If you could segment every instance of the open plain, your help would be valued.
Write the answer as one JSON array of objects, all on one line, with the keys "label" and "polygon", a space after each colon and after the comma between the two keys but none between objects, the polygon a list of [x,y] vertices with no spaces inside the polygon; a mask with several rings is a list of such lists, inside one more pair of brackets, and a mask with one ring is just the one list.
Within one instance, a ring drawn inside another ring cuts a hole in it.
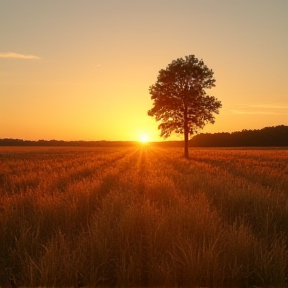
[{"label": "open plain", "polygon": [[190,149],[190,160],[184,159],[180,148],[162,148],[147,144],[137,146],[112,148],[50,147],[0,147],[0,286],[10,281],[20,286],[120,286],[124,287],[141,286],[165,286],[248,287],[254,285],[286,287],[288,270],[288,149]]}]

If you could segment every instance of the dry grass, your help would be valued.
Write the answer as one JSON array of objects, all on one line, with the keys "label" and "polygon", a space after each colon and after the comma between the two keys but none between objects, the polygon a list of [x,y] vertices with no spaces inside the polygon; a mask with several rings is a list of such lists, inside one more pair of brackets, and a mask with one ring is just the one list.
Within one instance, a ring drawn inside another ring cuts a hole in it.
[{"label": "dry grass", "polygon": [[82,284],[88,286],[202,286],[213,287],[237,285],[243,287],[251,285],[286,287],[288,271],[288,150],[264,150],[194,149],[190,151],[191,160],[182,159],[182,149],[140,146],[127,148],[54,148],[0,147],[0,285],[4,285],[11,277],[18,285],[33,286],[76,286]]}]

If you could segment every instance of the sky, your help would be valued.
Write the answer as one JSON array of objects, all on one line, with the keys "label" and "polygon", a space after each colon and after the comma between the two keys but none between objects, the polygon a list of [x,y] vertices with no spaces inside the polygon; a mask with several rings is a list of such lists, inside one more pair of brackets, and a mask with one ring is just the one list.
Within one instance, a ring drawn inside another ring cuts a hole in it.
[{"label": "sky", "polygon": [[[148,87],[156,82],[158,73],[174,60],[189,55],[194,55],[214,71],[217,87],[207,90],[207,94],[214,96],[223,103],[214,124],[207,124],[201,132],[208,133],[240,131],[244,129],[257,129],[279,125],[288,125],[288,0],[97,0],[0,0],[0,138],[13,138],[29,140],[110,140],[135,141],[146,135],[152,141],[160,141],[158,123],[146,114],[153,106]],[[183,139],[172,135],[171,140]]]}]

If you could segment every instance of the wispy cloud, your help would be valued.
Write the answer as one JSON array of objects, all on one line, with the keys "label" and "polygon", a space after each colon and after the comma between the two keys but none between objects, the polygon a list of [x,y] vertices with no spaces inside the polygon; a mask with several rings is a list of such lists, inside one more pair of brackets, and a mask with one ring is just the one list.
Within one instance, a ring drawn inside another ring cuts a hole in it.
[{"label": "wispy cloud", "polygon": [[282,115],[282,113],[279,113],[267,111],[259,111],[243,110],[229,110],[233,113],[232,114],[249,115]]},{"label": "wispy cloud", "polygon": [[255,105],[248,105],[246,106],[252,107],[266,109],[288,109],[288,105],[286,104],[259,104]]},{"label": "wispy cloud", "polygon": [[12,52],[9,52],[5,53],[0,53],[0,58],[8,58],[21,59],[25,59],[40,60],[41,58],[37,56],[33,55],[21,54]]},{"label": "wispy cloud", "polygon": [[287,103],[261,103],[257,104],[238,104],[239,109],[232,109],[229,111],[233,114],[248,115],[288,115],[288,107]]}]

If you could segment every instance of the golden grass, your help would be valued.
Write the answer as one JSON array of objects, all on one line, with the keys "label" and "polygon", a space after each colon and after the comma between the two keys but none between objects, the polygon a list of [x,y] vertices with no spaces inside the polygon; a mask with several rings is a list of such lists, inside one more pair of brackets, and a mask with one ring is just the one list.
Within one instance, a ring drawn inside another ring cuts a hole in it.
[{"label": "golden grass", "polygon": [[18,285],[31,286],[76,286],[82,284],[88,286],[216,286],[247,285],[286,286],[288,271],[288,155],[287,150],[191,149],[191,160],[182,159],[182,149],[174,148],[162,149],[147,145],[138,147],[120,148],[82,148],[0,147],[0,285],[4,285],[11,277]]}]

